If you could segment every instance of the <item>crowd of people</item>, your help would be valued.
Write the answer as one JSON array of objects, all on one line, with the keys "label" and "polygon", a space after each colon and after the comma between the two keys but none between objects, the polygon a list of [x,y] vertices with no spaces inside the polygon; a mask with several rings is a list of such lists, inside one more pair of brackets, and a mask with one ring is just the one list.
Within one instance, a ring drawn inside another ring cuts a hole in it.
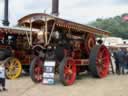
[{"label": "crowd of people", "polygon": [[124,47],[120,48],[117,48],[117,49],[113,51],[113,55],[115,63],[116,67],[115,65],[116,69],[117,70],[115,70],[117,74],[128,74],[128,49],[126,48],[122,48]]}]

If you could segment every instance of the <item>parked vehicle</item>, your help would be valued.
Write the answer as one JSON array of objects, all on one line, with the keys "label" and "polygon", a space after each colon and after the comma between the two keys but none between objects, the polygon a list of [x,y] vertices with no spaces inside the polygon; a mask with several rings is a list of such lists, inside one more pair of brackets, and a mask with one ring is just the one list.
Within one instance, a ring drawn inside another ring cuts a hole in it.
[{"label": "parked vehicle", "polygon": [[66,20],[56,17],[46,14],[40,13],[34,13],[36,14],[31,14],[24,17],[19,20],[19,25],[21,26],[25,26],[27,27],[32,26],[32,28],[36,28],[36,29],[40,30],[40,37],[42,38],[38,39],[39,43],[32,47],[35,57],[31,60],[30,69],[30,75],[32,80],[37,83],[42,81],[43,67],[44,62],[47,60],[52,60],[56,62],[56,68],[59,75],[60,81],[61,81],[63,85],[70,85],[74,83],[76,79],[77,74],[86,70],[90,71],[93,76],[96,77],[102,78],[107,76],[109,69],[110,59],[110,55],[108,50],[105,45],[101,44],[102,45],[96,45],[95,35],[104,35],[108,36],[109,34],[108,32],[95,28],[70,21]]},{"label": "parked vehicle", "polygon": [[[6,75],[8,79],[15,79],[20,76],[22,69],[26,72],[28,73],[29,71],[29,64],[31,60],[32,56],[31,55],[32,53],[31,52],[32,40],[37,39],[36,38],[37,34],[37,30],[31,30],[27,28],[10,27],[0,27],[0,61],[5,60],[7,56],[8,58],[5,64],[6,64]],[[32,36],[32,39],[31,38]]]}]

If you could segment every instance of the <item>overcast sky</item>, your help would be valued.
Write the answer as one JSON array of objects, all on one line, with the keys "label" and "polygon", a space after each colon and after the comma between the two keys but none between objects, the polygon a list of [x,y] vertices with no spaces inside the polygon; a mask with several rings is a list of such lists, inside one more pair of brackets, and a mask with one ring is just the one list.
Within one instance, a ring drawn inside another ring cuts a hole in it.
[{"label": "overcast sky", "polygon": [[[61,0],[59,1],[60,5],[59,8],[60,17],[62,17],[62,18],[74,21],[81,23],[87,23],[96,19],[97,18],[105,18],[112,17],[118,15],[120,15],[124,13],[128,13],[128,0]],[[11,23],[11,25],[15,25],[17,20],[26,15],[32,13],[38,12],[38,13],[42,12],[43,14],[44,10],[47,10],[47,13],[51,14],[52,0],[9,0],[9,19]],[[4,19],[3,18],[3,12],[4,4],[4,0],[0,0],[0,20]]]}]

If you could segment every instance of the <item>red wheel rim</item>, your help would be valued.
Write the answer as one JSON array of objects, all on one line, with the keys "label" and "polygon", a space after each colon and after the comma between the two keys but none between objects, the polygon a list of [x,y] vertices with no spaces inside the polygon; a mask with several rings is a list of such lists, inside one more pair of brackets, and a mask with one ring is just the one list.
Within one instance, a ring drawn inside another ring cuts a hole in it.
[{"label": "red wheel rim", "polygon": [[64,78],[67,84],[69,85],[73,84],[76,78],[76,67],[75,63],[71,60],[68,59],[64,67]]},{"label": "red wheel rim", "polygon": [[93,34],[88,34],[86,38],[85,36],[86,41],[85,39],[85,50],[88,55],[90,54],[91,47],[92,49],[95,44],[96,43],[95,38]]},{"label": "red wheel rim", "polygon": [[36,63],[34,69],[34,76],[37,81],[42,81],[43,68],[42,66],[44,62],[42,62],[44,61],[40,59],[42,58],[38,58],[36,61]]},{"label": "red wheel rim", "polygon": [[110,57],[108,49],[104,46],[101,46],[101,47],[98,52],[96,60],[97,72],[98,70],[99,77],[102,77],[100,78],[107,76],[109,69],[110,58],[108,57]]}]

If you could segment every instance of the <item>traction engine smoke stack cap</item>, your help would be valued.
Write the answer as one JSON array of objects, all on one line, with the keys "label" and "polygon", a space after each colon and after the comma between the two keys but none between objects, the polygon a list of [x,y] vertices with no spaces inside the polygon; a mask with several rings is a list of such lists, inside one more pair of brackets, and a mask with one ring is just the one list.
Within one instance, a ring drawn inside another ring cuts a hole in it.
[{"label": "traction engine smoke stack cap", "polygon": [[4,4],[4,16],[3,25],[5,26],[9,26],[8,15],[8,5],[9,1],[7,0],[3,0],[5,1]]},{"label": "traction engine smoke stack cap", "polygon": [[59,0],[52,0],[52,15],[57,16],[59,15]]}]

